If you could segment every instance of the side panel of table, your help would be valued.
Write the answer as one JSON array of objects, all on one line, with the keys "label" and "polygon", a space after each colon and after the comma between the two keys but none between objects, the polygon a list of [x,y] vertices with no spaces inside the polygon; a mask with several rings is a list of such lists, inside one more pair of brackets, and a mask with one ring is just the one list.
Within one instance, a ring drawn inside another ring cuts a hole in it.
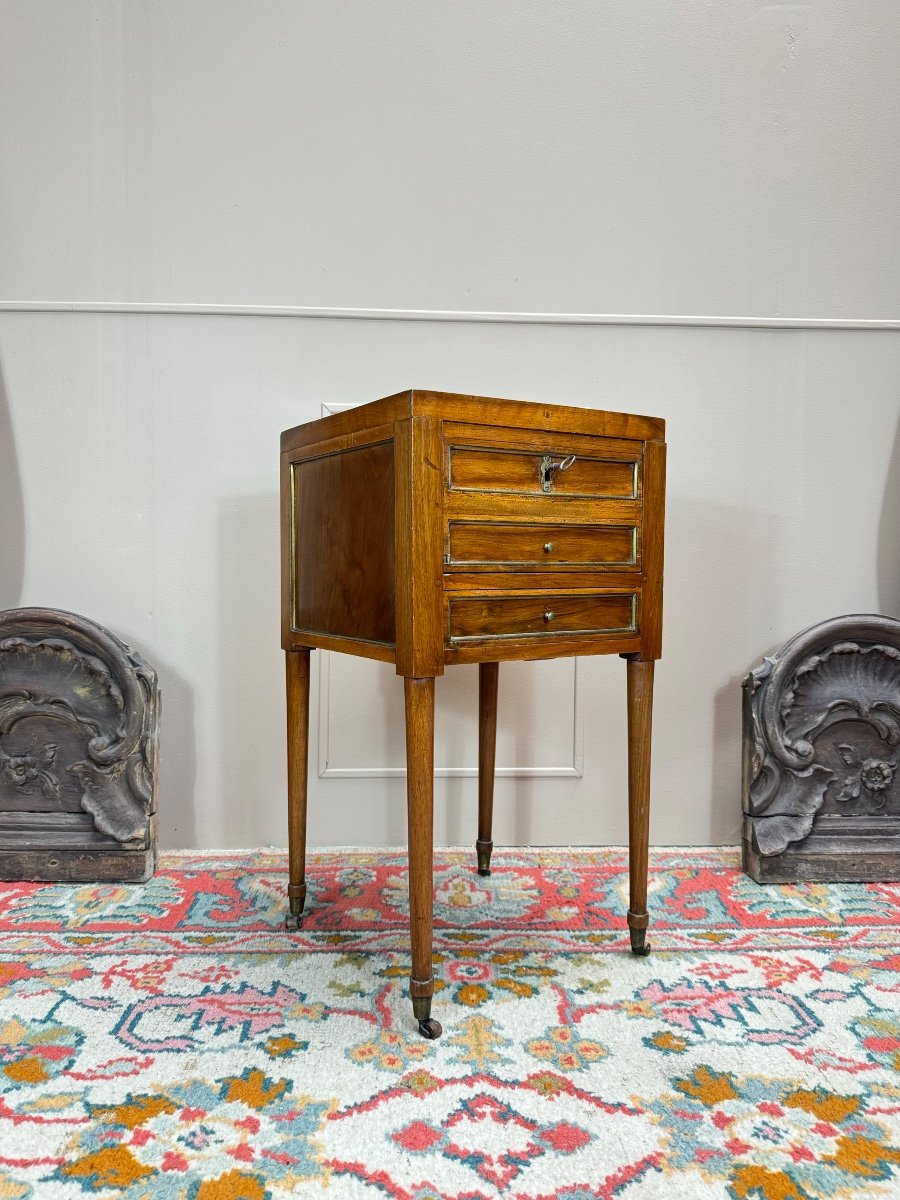
[{"label": "side panel of table", "polygon": [[282,526],[282,644],[285,650],[316,646],[388,661],[395,660],[397,599],[396,592],[396,503],[397,481],[396,425],[392,424],[345,434],[283,453],[281,470]]}]

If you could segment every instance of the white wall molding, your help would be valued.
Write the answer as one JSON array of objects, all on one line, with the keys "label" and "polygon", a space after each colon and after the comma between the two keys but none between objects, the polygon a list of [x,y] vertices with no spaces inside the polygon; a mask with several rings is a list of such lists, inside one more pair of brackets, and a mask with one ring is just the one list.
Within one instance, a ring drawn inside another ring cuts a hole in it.
[{"label": "white wall molding", "polygon": [[900,319],[837,318],[679,314],[576,313],[555,312],[435,310],[429,309],[400,309],[152,302],[74,301],[8,301],[0,301],[0,313],[44,313],[227,316],[343,320],[380,320],[410,322],[451,322],[607,326],[797,330],[900,331]]},{"label": "white wall molding", "polygon": [[[404,778],[407,772],[405,766],[368,765],[363,767],[340,767],[332,765],[333,755],[330,745],[330,667],[332,652],[319,650],[318,723],[318,777],[327,779],[338,778]],[[507,766],[498,765],[495,769],[496,777],[533,778],[582,778],[584,771],[584,727],[582,693],[578,659],[573,657],[572,695],[573,717],[571,751],[571,762],[536,766],[515,765]],[[436,778],[478,777],[478,765],[460,767],[435,767],[434,774]],[[473,715],[473,720],[477,720],[477,710]]]}]

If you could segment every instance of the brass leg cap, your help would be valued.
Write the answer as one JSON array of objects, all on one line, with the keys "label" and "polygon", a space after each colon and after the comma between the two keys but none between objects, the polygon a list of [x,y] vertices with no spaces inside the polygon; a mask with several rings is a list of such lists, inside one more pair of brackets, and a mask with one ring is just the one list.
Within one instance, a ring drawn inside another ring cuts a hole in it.
[{"label": "brass leg cap", "polygon": [[430,1017],[432,999],[431,995],[421,997],[412,997],[412,1002],[414,1017],[419,1022],[427,1021]]},{"label": "brass leg cap", "polygon": [[290,930],[295,930],[301,928],[306,895],[306,889],[304,885],[302,891],[298,894],[289,894],[289,914],[285,920],[285,927]]},{"label": "brass leg cap", "polygon": [[650,945],[646,940],[646,930],[630,930],[631,952],[638,957],[644,957],[649,955],[651,949]]},{"label": "brass leg cap", "polygon": [[490,875],[490,863],[493,846],[490,842],[488,843],[476,843],[477,864],[478,874],[481,876],[486,877]]}]

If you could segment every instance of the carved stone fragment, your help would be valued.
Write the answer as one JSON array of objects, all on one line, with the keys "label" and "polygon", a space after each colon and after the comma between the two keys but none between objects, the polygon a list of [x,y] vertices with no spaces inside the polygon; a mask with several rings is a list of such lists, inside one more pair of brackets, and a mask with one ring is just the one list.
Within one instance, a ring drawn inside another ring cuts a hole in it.
[{"label": "carved stone fragment", "polygon": [[155,671],[118,638],[90,620],[61,610],[26,608],[0,612],[0,879],[146,881],[156,865],[156,792],[160,696]]},{"label": "carved stone fragment", "polygon": [[799,634],[775,655],[762,661],[744,680],[743,753],[744,869],[757,881],[789,882],[809,879],[837,881],[900,880],[900,620],[876,615],[851,615],[828,620]]}]

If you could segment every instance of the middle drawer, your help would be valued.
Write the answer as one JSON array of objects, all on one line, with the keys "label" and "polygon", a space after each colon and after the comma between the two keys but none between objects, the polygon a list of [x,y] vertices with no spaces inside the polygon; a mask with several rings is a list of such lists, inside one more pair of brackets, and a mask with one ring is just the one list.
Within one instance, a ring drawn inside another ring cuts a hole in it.
[{"label": "middle drawer", "polygon": [[468,570],[478,566],[529,566],[533,567],[569,565],[636,568],[639,562],[638,527],[628,524],[593,524],[589,525],[512,523],[480,521],[450,521],[446,565],[464,567]]}]

